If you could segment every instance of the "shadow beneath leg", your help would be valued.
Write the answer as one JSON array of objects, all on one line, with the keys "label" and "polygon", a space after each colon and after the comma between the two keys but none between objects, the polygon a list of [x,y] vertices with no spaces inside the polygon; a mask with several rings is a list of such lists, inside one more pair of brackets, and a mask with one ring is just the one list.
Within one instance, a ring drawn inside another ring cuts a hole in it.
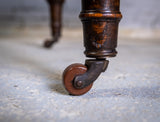
[{"label": "shadow beneath leg", "polygon": [[51,90],[61,94],[64,95],[68,95],[68,92],[67,92],[62,84],[51,84],[49,85],[48,85]]}]

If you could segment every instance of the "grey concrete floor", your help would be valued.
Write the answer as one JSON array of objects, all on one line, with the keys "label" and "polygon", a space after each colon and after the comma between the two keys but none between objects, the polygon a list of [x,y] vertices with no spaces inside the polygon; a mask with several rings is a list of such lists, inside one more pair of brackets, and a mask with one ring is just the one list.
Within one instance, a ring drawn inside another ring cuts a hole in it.
[{"label": "grey concrete floor", "polygon": [[38,37],[25,35],[10,36],[4,37],[0,39],[0,122],[73,122],[92,122],[96,121],[103,122],[160,122],[160,40],[139,40],[121,39],[119,40],[118,53],[117,57],[109,59],[110,63],[107,71],[100,76],[94,84],[93,88],[86,94],[82,96],[69,96],[62,84],[62,75],[64,68],[73,63],[84,63],[85,57],[83,54],[84,47],[83,46],[81,34],[78,32],[71,33],[68,31],[64,36],[59,43],[56,44],[53,48],[49,50],[42,47],[42,36]]}]

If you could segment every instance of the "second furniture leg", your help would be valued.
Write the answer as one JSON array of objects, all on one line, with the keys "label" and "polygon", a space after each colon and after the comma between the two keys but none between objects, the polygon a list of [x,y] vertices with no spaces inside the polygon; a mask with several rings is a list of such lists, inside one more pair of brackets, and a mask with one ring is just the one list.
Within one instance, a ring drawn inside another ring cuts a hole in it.
[{"label": "second furniture leg", "polygon": [[44,47],[48,48],[52,47],[53,44],[58,41],[60,36],[61,36],[61,31],[62,21],[61,17],[62,19],[62,11],[64,0],[47,0],[48,3],[50,8],[50,21],[51,25],[50,23],[51,29],[52,39],[46,40],[44,43]]}]

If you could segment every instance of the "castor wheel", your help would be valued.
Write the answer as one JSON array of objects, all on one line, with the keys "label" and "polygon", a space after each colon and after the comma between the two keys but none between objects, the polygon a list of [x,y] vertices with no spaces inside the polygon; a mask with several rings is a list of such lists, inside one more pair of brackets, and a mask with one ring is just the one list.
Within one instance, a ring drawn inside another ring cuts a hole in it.
[{"label": "castor wheel", "polygon": [[67,91],[72,95],[82,95],[86,93],[90,90],[92,86],[94,81],[98,78],[100,74],[106,70],[108,65],[109,61],[104,59],[99,60],[95,59],[86,60],[85,65],[81,64],[73,64],[67,67],[64,72],[63,75],[63,83]]},{"label": "castor wheel", "polygon": [[81,89],[75,88],[75,87],[73,82],[75,77],[79,75],[81,75],[87,72],[87,67],[82,64],[81,64],[75,63],[77,64],[73,64],[69,66],[64,70],[63,77],[63,83],[65,87],[65,88],[69,93],[71,95],[76,95],[76,96],[85,94],[86,93],[92,88],[93,83],[86,87]]}]

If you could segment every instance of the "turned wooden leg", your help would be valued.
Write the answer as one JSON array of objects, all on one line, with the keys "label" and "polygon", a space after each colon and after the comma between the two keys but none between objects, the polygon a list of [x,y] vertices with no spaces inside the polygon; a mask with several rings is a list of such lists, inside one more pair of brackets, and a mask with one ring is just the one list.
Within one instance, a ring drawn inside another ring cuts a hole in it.
[{"label": "turned wooden leg", "polygon": [[50,8],[50,17],[51,29],[52,39],[46,40],[44,43],[44,47],[48,48],[52,47],[53,44],[58,41],[58,40],[61,35],[61,34],[62,18],[61,20],[62,16],[62,9],[64,1],[65,0],[47,0],[48,3]]},{"label": "turned wooden leg", "polygon": [[93,58],[94,59],[86,60],[85,65],[81,64],[73,64],[66,68],[63,75],[63,82],[66,89],[70,94],[75,95],[81,95],[87,92],[91,89],[92,86],[94,81],[98,78],[100,74],[106,70],[109,62],[109,61],[105,59],[108,57],[112,57],[116,56],[117,52],[116,49],[117,45],[118,27],[120,20],[122,16],[119,9],[120,1],[121,0],[82,0],[82,12],[80,13],[80,17],[83,24],[84,40],[85,52],[84,52],[87,57]]}]

